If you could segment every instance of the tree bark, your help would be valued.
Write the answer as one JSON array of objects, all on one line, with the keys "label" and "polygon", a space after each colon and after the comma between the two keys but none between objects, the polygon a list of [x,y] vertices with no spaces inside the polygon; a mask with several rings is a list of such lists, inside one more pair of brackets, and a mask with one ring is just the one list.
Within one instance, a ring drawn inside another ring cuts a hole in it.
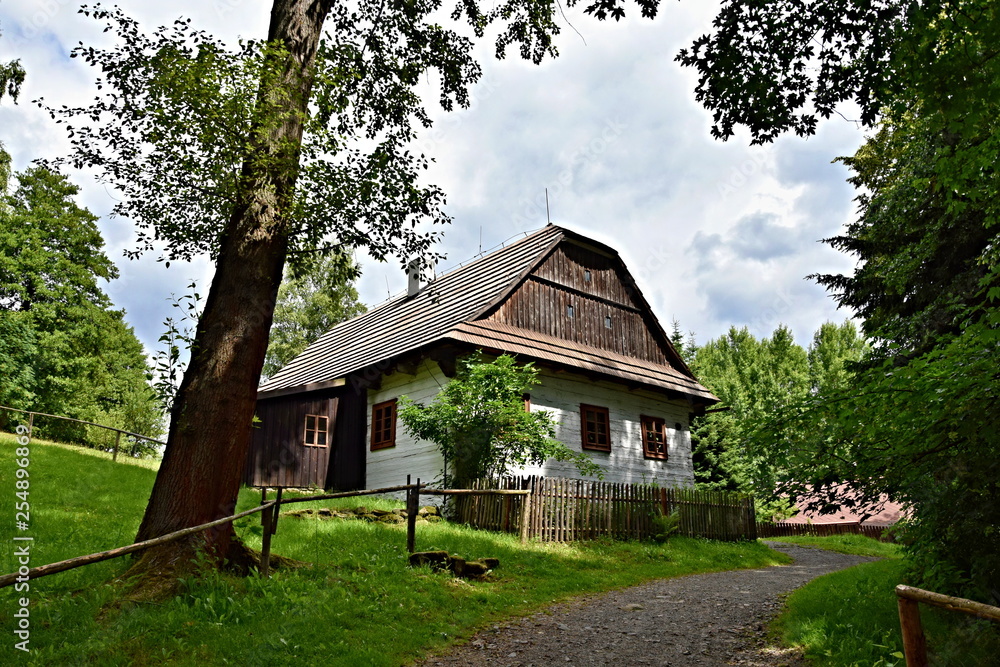
[{"label": "tree bark", "polygon": [[[221,236],[216,271],[196,333],[191,359],[172,408],[167,447],[136,540],[144,540],[233,514],[251,435],[251,422],[277,294],[287,252],[287,211],[293,198],[305,118],[312,85],[312,74],[323,25],[331,0],[274,0],[268,38],[269,44],[283,44],[284,50],[272,57],[277,75],[260,84],[257,125],[244,165],[241,193]],[[231,523],[203,533],[201,537],[149,549],[133,567],[133,573],[163,575],[185,571],[202,548],[216,567],[238,546]]]}]

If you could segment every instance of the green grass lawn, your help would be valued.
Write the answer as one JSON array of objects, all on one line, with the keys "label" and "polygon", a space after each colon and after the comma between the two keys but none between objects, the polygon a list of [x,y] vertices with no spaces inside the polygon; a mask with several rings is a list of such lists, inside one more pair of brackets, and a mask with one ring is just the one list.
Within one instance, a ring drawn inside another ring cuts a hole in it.
[{"label": "green grass lawn", "polygon": [[[502,563],[488,581],[468,582],[406,565],[404,527],[360,522],[282,517],[272,547],[276,553],[312,563],[312,568],[276,573],[271,579],[239,578],[217,574],[185,582],[184,593],[163,603],[141,605],[101,613],[119,592],[109,581],[126,570],[127,559],[118,559],[31,582],[31,654],[19,656],[19,663],[41,665],[237,664],[242,665],[400,665],[473,634],[479,628],[578,594],[603,591],[662,577],[788,562],[786,558],[757,543],[732,544],[677,538],[666,544],[601,541],[571,545],[520,544],[515,537],[442,523],[418,526],[417,549],[441,549],[470,558],[497,557]],[[155,474],[140,466],[117,464],[68,448],[34,442],[30,451],[32,566],[128,544],[134,538]],[[0,434],[0,494],[13,499],[14,439]],[[259,518],[250,516],[236,527],[250,545],[259,548]],[[15,594],[7,588],[0,612],[0,624],[12,628]],[[337,506],[392,507],[393,502],[360,497]],[[16,569],[10,543],[5,541],[0,562],[5,573]],[[247,489],[240,494],[240,510],[259,503],[259,492]],[[8,664],[13,640],[0,647],[0,663]],[[329,501],[294,506],[332,507]]]},{"label": "green grass lawn", "polygon": [[[782,614],[770,628],[785,646],[802,646],[809,661],[820,667],[904,667],[902,646],[894,587],[905,582],[905,564],[897,547],[859,536],[836,536],[817,538],[781,538],[780,541],[829,548],[847,553],[885,556],[886,560],[867,563],[817,578],[791,594]],[[932,664],[950,667],[977,667],[995,664],[1000,651],[1000,637],[995,626],[958,614],[922,606],[921,612]]]}]

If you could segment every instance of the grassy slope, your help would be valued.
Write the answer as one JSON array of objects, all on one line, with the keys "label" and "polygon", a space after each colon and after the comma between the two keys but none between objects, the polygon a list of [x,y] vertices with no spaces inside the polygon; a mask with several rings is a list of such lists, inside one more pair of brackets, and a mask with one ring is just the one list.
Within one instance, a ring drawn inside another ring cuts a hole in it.
[{"label": "grassy slope", "polygon": [[[826,538],[782,538],[783,541],[826,547],[847,553],[885,556],[890,559],[860,565],[815,579],[789,596],[785,610],[771,627],[785,645],[803,647],[809,659],[819,666],[903,667],[902,647],[894,587],[904,582],[905,564],[900,558],[899,548],[859,536],[837,536]],[[985,622],[922,606],[922,617],[933,664],[954,667],[972,667],[993,664],[1000,649],[1000,636]]]},{"label": "grassy slope", "polygon": [[[443,524],[418,526],[417,549],[443,549],[471,558],[495,556],[502,562],[491,581],[470,583],[406,566],[405,531],[399,526],[283,517],[274,541],[275,552],[316,564],[308,569],[277,574],[270,580],[213,575],[187,583],[186,593],[162,604],[137,606],[101,615],[101,607],[115,598],[116,588],[105,583],[128,567],[124,558],[41,579],[32,584],[31,651],[27,664],[49,665],[242,664],[398,665],[468,635],[485,625],[574,595],[620,587],[659,577],[786,562],[784,557],[758,544],[735,545],[676,538],[668,545],[602,542],[574,545],[519,544],[513,537]],[[137,466],[117,465],[69,449],[33,444],[31,458],[33,566],[125,544],[134,537],[155,473]],[[0,436],[0,496],[13,495],[13,438]],[[237,528],[251,546],[259,546],[259,519],[244,519]],[[241,509],[258,503],[259,493],[244,489],[239,504]],[[11,628],[13,603],[0,606],[0,623]],[[8,542],[0,560],[4,573],[15,569]],[[389,501],[358,499],[353,504],[389,506]],[[9,641],[0,648],[0,663],[11,649]]]}]

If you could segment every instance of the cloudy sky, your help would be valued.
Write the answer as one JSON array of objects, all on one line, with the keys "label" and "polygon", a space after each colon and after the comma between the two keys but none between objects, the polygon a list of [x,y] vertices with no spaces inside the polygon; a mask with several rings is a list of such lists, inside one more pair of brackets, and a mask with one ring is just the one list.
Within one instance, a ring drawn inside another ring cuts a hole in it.
[{"label": "cloudy sky", "polygon": [[[546,223],[545,192],[548,188],[551,220],[618,249],[666,329],[674,317],[701,342],[723,335],[730,326],[747,326],[758,336],[768,335],[780,322],[789,326],[804,346],[822,322],[850,316],[804,276],[815,272],[850,272],[854,262],[817,241],[837,233],[854,215],[847,169],[831,160],[854,152],[864,135],[853,123],[838,117],[822,123],[817,135],[807,140],[789,136],[768,147],[751,147],[745,134],[723,144],[710,138],[710,115],[694,101],[695,75],[673,62],[677,51],[710,29],[717,3],[704,0],[664,1],[660,17],[602,24],[576,10],[566,15],[578,32],[566,26],[559,40],[560,57],[539,67],[509,58],[497,63],[488,44],[480,50],[485,77],[473,90],[472,108],[449,114],[435,112],[436,125],[418,143],[437,158],[428,180],[444,188],[452,218],[439,250],[448,256],[438,269],[446,269]],[[37,158],[53,158],[68,152],[65,134],[31,101],[41,96],[50,106],[81,103],[95,96],[93,70],[67,54],[76,44],[109,44],[99,24],[77,13],[79,3],[62,0],[0,0],[0,62],[19,57],[29,74],[18,105],[0,105],[0,135],[19,170]],[[81,190],[80,202],[101,217],[100,228],[122,276],[106,289],[148,348],[153,348],[171,309],[167,300],[195,279],[206,293],[212,270],[207,260],[163,266],[154,254],[133,262],[122,251],[135,245],[131,222],[108,217],[115,195],[87,172],[70,174]],[[270,3],[256,0],[208,0],[153,3],[132,0],[118,4],[150,29],[184,15],[196,26],[227,40],[265,36]],[[406,288],[398,262],[376,263],[361,256],[364,274],[358,286],[365,304],[374,305]]]}]

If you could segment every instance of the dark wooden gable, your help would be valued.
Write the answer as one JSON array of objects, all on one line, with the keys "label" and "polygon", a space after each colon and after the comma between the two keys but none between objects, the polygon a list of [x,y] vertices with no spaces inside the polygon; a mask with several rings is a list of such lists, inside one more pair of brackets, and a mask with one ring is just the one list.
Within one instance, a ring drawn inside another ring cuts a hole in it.
[{"label": "dark wooden gable", "polygon": [[521,328],[663,365],[674,365],[676,356],[619,258],[595,248],[565,240],[551,251],[506,299],[497,305],[484,319]]}]

